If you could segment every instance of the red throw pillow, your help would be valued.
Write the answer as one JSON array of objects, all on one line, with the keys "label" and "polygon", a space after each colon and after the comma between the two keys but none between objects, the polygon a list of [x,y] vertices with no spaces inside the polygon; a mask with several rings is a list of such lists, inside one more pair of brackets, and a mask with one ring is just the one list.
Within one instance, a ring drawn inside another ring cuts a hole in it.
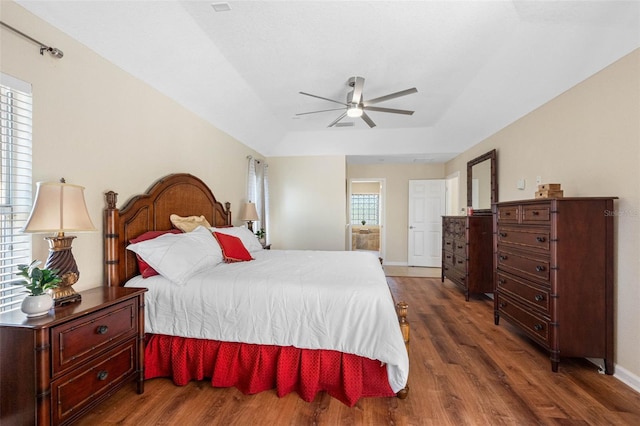
[{"label": "red throw pillow", "polygon": [[222,250],[224,261],[228,263],[246,261],[254,260],[239,238],[234,236],[217,232],[212,232],[218,242]]},{"label": "red throw pillow", "polygon": [[[159,236],[169,233],[174,234],[179,234],[183,232],[178,229],[170,229],[172,230],[160,231],[148,231],[133,239],[129,241],[132,244],[153,239]],[[157,271],[151,267],[148,263],[137,254],[136,255],[139,270],[143,278],[147,278],[155,275],[159,275]]]}]

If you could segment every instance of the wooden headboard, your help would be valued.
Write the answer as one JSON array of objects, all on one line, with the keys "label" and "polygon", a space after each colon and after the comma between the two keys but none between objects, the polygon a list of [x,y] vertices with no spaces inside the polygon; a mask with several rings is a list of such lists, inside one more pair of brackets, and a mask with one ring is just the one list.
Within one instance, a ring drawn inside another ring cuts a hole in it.
[{"label": "wooden headboard", "polygon": [[104,230],[105,284],[109,286],[122,286],[131,278],[139,274],[135,253],[125,250],[130,240],[148,231],[159,230],[169,230],[173,228],[169,218],[172,213],[181,216],[204,215],[211,226],[231,226],[230,202],[223,205],[217,201],[210,189],[198,178],[189,174],[182,173],[169,175],[160,179],[151,186],[146,193],[132,197],[121,209],[116,208],[118,194],[112,191],[105,192],[106,207],[104,213]]}]

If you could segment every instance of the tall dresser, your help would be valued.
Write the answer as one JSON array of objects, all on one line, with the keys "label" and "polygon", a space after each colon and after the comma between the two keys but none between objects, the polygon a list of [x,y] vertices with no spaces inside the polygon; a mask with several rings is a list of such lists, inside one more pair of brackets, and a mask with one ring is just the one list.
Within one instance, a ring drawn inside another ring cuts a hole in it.
[{"label": "tall dresser", "polygon": [[494,313],[496,326],[502,316],[550,352],[552,370],[556,372],[561,357],[580,357],[603,358],[606,374],[613,374],[613,211],[613,198],[565,198],[502,202],[493,204],[495,268],[495,284]]},{"label": "tall dresser", "polygon": [[462,288],[467,302],[471,293],[493,293],[492,232],[492,220],[491,215],[486,216],[444,216],[442,222],[443,226],[442,235],[442,259],[441,278],[443,282],[447,278]]}]

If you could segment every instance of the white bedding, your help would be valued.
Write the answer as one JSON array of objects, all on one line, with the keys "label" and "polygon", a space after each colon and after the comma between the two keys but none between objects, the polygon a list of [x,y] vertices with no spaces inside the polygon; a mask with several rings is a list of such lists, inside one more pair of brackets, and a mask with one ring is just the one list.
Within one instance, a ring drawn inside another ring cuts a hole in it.
[{"label": "white bedding", "polygon": [[252,252],[253,261],[226,264],[222,263],[196,273],[183,285],[178,286],[160,275],[147,278],[135,277],[125,285],[131,287],[145,287],[149,289],[145,296],[145,331],[151,333],[234,342],[291,346],[303,349],[330,349],[362,356],[386,363],[390,387],[395,393],[405,387],[408,375],[408,358],[392,298],[382,269],[377,258],[369,253],[355,252],[262,250]]}]

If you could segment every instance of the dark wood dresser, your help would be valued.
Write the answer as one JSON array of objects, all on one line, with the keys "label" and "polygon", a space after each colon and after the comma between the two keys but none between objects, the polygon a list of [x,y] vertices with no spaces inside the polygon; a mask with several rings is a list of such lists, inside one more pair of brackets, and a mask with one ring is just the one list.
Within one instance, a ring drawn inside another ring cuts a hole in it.
[{"label": "dark wood dresser", "polygon": [[485,216],[443,216],[442,245],[442,259],[441,278],[443,282],[447,278],[462,288],[467,302],[471,293],[493,293],[492,226],[492,218],[490,214]]},{"label": "dark wood dresser", "polygon": [[80,293],[83,298],[80,302],[52,309],[48,315],[28,319],[20,310],[0,314],[0,424],[13,425],[54,425],[70,423],[129,381],[137,381],[137,392],[143,394],[144,328],[144,289],[116,287],[98,287]]},{"label": "dark wood dresser", "polygon": [[502,316],[522,330],[530,337],[549,351],[553,371],[557,371],[560,357],[580,357],[603,358],[606,374],[613,374],[613,234],[614,198],[559,198],[506,202],[493,204],[496,291],[494,301],[495,325]]}]

